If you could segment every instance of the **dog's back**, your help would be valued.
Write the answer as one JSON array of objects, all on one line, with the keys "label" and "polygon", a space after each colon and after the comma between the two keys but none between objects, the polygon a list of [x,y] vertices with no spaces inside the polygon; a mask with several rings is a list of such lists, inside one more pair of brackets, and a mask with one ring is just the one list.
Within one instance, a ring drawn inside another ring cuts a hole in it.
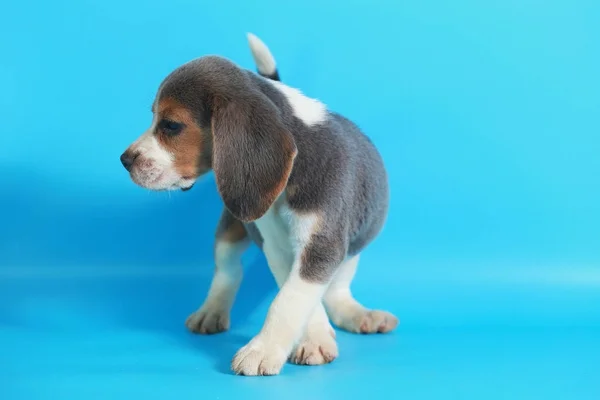
[{"label": "dog's back", "polygon": [[298,152],[287,186],[287,199],[291,207],[298,210],[325,209],[330,214],[338,214],[332,219],[345,222],[349,256],[357,254],[376,237],[382,228],[388,212],[389,194],[388,179],[381,156],[371,141],[355,123],[340,114],[327,110],[322,103],[304,97],[299,92],[280,83],[280,76],[273,57],[267,47],[252,36],[250,44],[260,77],[248,70],[250,78],[265,96],[269,98],[279,109],[282,120],[294,137]]}]

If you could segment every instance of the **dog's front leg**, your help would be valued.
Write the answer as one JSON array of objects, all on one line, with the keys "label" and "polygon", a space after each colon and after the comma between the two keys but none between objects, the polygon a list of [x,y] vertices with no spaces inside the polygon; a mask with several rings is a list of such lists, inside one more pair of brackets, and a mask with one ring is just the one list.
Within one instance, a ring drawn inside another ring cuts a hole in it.
[{"label": "dog's front leg", "polygon": [[289,275],[270,307],[264,324],[260,332],[245,346],[238,351],[232,360],[232,370],[238,374],[252,376],[261,375],[275,375],[279,373],[297,342],[302,336],[310,319],[319,305],[328,286],[333,271],[343,258],[344,253],[340,246],[333,245],[329,241],[321,242],[324,237],[317,235],[312,235],[319,238],[320,243],[310,242],[297,252]]},{"label": "dog's front leg", "polygon": [[230,312],[242,280],[243,271],[242,266],[242,256],[250,244],[250,240],[242,223],[235,218],[225,209],[222,214],[216,234],[215,253],[215,270],[208,294],[202,306],[200,307],[187,318],[186,325],[191,332],[203,334],[210,334],[222,332],[228,330],[230,326]]}]

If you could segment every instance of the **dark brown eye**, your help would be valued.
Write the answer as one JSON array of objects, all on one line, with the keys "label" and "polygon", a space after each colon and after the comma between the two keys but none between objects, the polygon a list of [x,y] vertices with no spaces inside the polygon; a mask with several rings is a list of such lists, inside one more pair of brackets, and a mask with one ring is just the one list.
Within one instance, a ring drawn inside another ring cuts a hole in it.
[{"label": "dark brown eye", "polygon": [[163,119],[158,123],[158,128],[166,134],[169,135],[176,135],[180,133],[183,129],[184,128],[184,124],[173,121],[167,119]]}]

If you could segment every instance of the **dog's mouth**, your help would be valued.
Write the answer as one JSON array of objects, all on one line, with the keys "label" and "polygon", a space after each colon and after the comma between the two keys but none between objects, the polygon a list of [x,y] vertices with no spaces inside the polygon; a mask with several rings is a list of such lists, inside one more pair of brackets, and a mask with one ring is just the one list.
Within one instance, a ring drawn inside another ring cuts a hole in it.
[{"label": "dog's mouth", "polygon": [[180,182],[180,190],[186,192],[184,191],[189,191],[194,186],[196,179],[196,177],[190,176],[183,176]]},{"label": "dog's mouth", "polygon": [[182,176],[178,174],[170,169],[151,168],[146,170],[140,169],[132,169],[130,172],[130,177],[134,183],[143,188],[153,191],[171,191],[175,190],[188,191],[195,185],[196,178],[192,176]]}]

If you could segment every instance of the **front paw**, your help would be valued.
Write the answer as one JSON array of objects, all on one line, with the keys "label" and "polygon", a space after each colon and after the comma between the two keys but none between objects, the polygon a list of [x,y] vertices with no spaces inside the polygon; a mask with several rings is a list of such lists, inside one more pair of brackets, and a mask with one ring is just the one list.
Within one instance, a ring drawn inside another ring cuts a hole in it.
[{"label": "front paw", "polygon": [[193,333],[206,334],[213,334],[223,332],[229,329],[230,325],[230,314],[228,310],[218,308],[209,306],[202,306],[202,307],[190,315],[185,322],[187,328]]},{"label": "front paw", "polygon": [[283,348],[275,344],[265,343],[261,338],[255,337],[245,346],[240,349],[233,358],[231,366],[233,371],[239,375],[256,376],[278,375],[287,359],[287,353]]}]

